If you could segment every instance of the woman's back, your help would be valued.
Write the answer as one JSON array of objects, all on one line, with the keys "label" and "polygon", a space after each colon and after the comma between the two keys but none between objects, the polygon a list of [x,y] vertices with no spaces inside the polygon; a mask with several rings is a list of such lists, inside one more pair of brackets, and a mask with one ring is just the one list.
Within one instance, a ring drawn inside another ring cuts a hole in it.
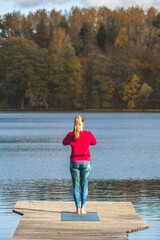
[{"label": "woman's back", "polygon": [[63,140],[63,144],[66,145],[70,145],[72,148],[70,159],[72,161],[85,160],[90,161],[91,159],[91,157],[89,149],[89,145],[96,145],[96,140],[92,133],[89,131],[84,131],[84,130],[79,134],[79,138],[75,139],[75,135],[74,132],[69,132],[65,138]]}]

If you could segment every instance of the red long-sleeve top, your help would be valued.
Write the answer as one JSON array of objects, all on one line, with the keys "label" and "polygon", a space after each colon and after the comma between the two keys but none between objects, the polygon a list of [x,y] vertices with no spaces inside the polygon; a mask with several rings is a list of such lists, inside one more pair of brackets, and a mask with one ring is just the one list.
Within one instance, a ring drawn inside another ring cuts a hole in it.
[{"label": "red long-sleeve top", "polygon": [[80,135],[78,139],[75,139],[75,135],[74,132],[69,132],[63,140],[63,142],[62,140],[63,145],[70,145],[72,149],[71,152],[70,159],[71,163],[73,161],[84,161],[82,160],[90,161],[91,159],[91,157],[89,149],[89,145],[96,145],[97,142],[96,139],[93,134],[89,131],[84,131],[84,129],[81,133],[80,131]]}]

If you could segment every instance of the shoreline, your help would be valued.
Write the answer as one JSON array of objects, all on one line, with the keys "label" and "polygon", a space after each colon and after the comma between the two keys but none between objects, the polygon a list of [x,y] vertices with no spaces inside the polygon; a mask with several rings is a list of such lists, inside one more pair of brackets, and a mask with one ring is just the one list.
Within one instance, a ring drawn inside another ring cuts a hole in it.
[{"label": "shoreline", "polygon": [[156,113],[160,112],[160,109],[67,109],[63,110],[57,109],[47,110],[41,109],[37,110],[29,109],[0,109],[0,112],[129,112],[133,113],[138,112],[147,112]]}]

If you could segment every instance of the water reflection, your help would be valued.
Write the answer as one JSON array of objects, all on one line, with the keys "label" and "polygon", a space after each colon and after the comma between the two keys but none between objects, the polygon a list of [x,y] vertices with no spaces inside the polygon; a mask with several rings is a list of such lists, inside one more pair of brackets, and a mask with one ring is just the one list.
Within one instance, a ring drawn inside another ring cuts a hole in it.
[{"label": "water reflection", "polygon": [[[120,201],[131,201],[135,203],[143,202],[149,206],[150,202],[154,201],[159,203],[160,197],[160,180],[122,180],[118,181],[112,180],[101,180],[91,179],[89,183],[89,195],[88,200],[105,201],[113,201],[116,199]],[[2,181],[1,190],[1,196],[4,199],[8,199],[14,201],[18,198],[32,200],[30,199],[39,200],[47,199],[50,200],[72,200],[72,185],[70,179],[42,179],[36,180],[10,180]]]},{"label": "water reflection", "polygon": [[[138,214],[150,225],[150,228],[151,229],[129,235],[129,239],[135,239],[156,240],[160,239],[160,230],[159,226],[160,212],[160,180],[127,180],[123,181],[105,180],[97,180],[91,179],[89,183],[89,192],[88,201],[131,201],[133,204]],[[0,239],[4,240],[6,235],[10,234],[10,238],[11,237],[16,227],[20,218],[19,216],[11,212],[11,210],[16,202],[16,201],[31,200],[52,201],[56,200],[61,201],[68,201],[72,200],[72,187],[71,180],[61,179],[63,180],[55,179],[42,179],[38,180],[16,180],[12,181],[10,180],[3,181],[0,187],[1,209],[1,216],[4,222],[8,220],[8,224],[11,222],[11,226],[8,234],[8,225],[6,226],[2,224],[0,227],[0,233],[1,231]],[[13,217],[14,221],[15,224],[13,224]]]}]

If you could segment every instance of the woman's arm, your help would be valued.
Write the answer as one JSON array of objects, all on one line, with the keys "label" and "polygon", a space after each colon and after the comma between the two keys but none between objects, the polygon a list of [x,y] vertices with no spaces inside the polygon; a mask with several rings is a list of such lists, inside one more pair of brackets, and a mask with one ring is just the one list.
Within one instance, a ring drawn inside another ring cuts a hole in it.
[{"label": "woman's arm", "polygon": [[70,135],[68,133],[65,138],[64,138],[62,142],[64,146],[65,145],[69,145],[71,140]]},{"label": "woman's arm", "polygon": [[90,131],[91,136],[91,140],[90,145],[96,145],[97,143],[96,139],[92,133]]}]

